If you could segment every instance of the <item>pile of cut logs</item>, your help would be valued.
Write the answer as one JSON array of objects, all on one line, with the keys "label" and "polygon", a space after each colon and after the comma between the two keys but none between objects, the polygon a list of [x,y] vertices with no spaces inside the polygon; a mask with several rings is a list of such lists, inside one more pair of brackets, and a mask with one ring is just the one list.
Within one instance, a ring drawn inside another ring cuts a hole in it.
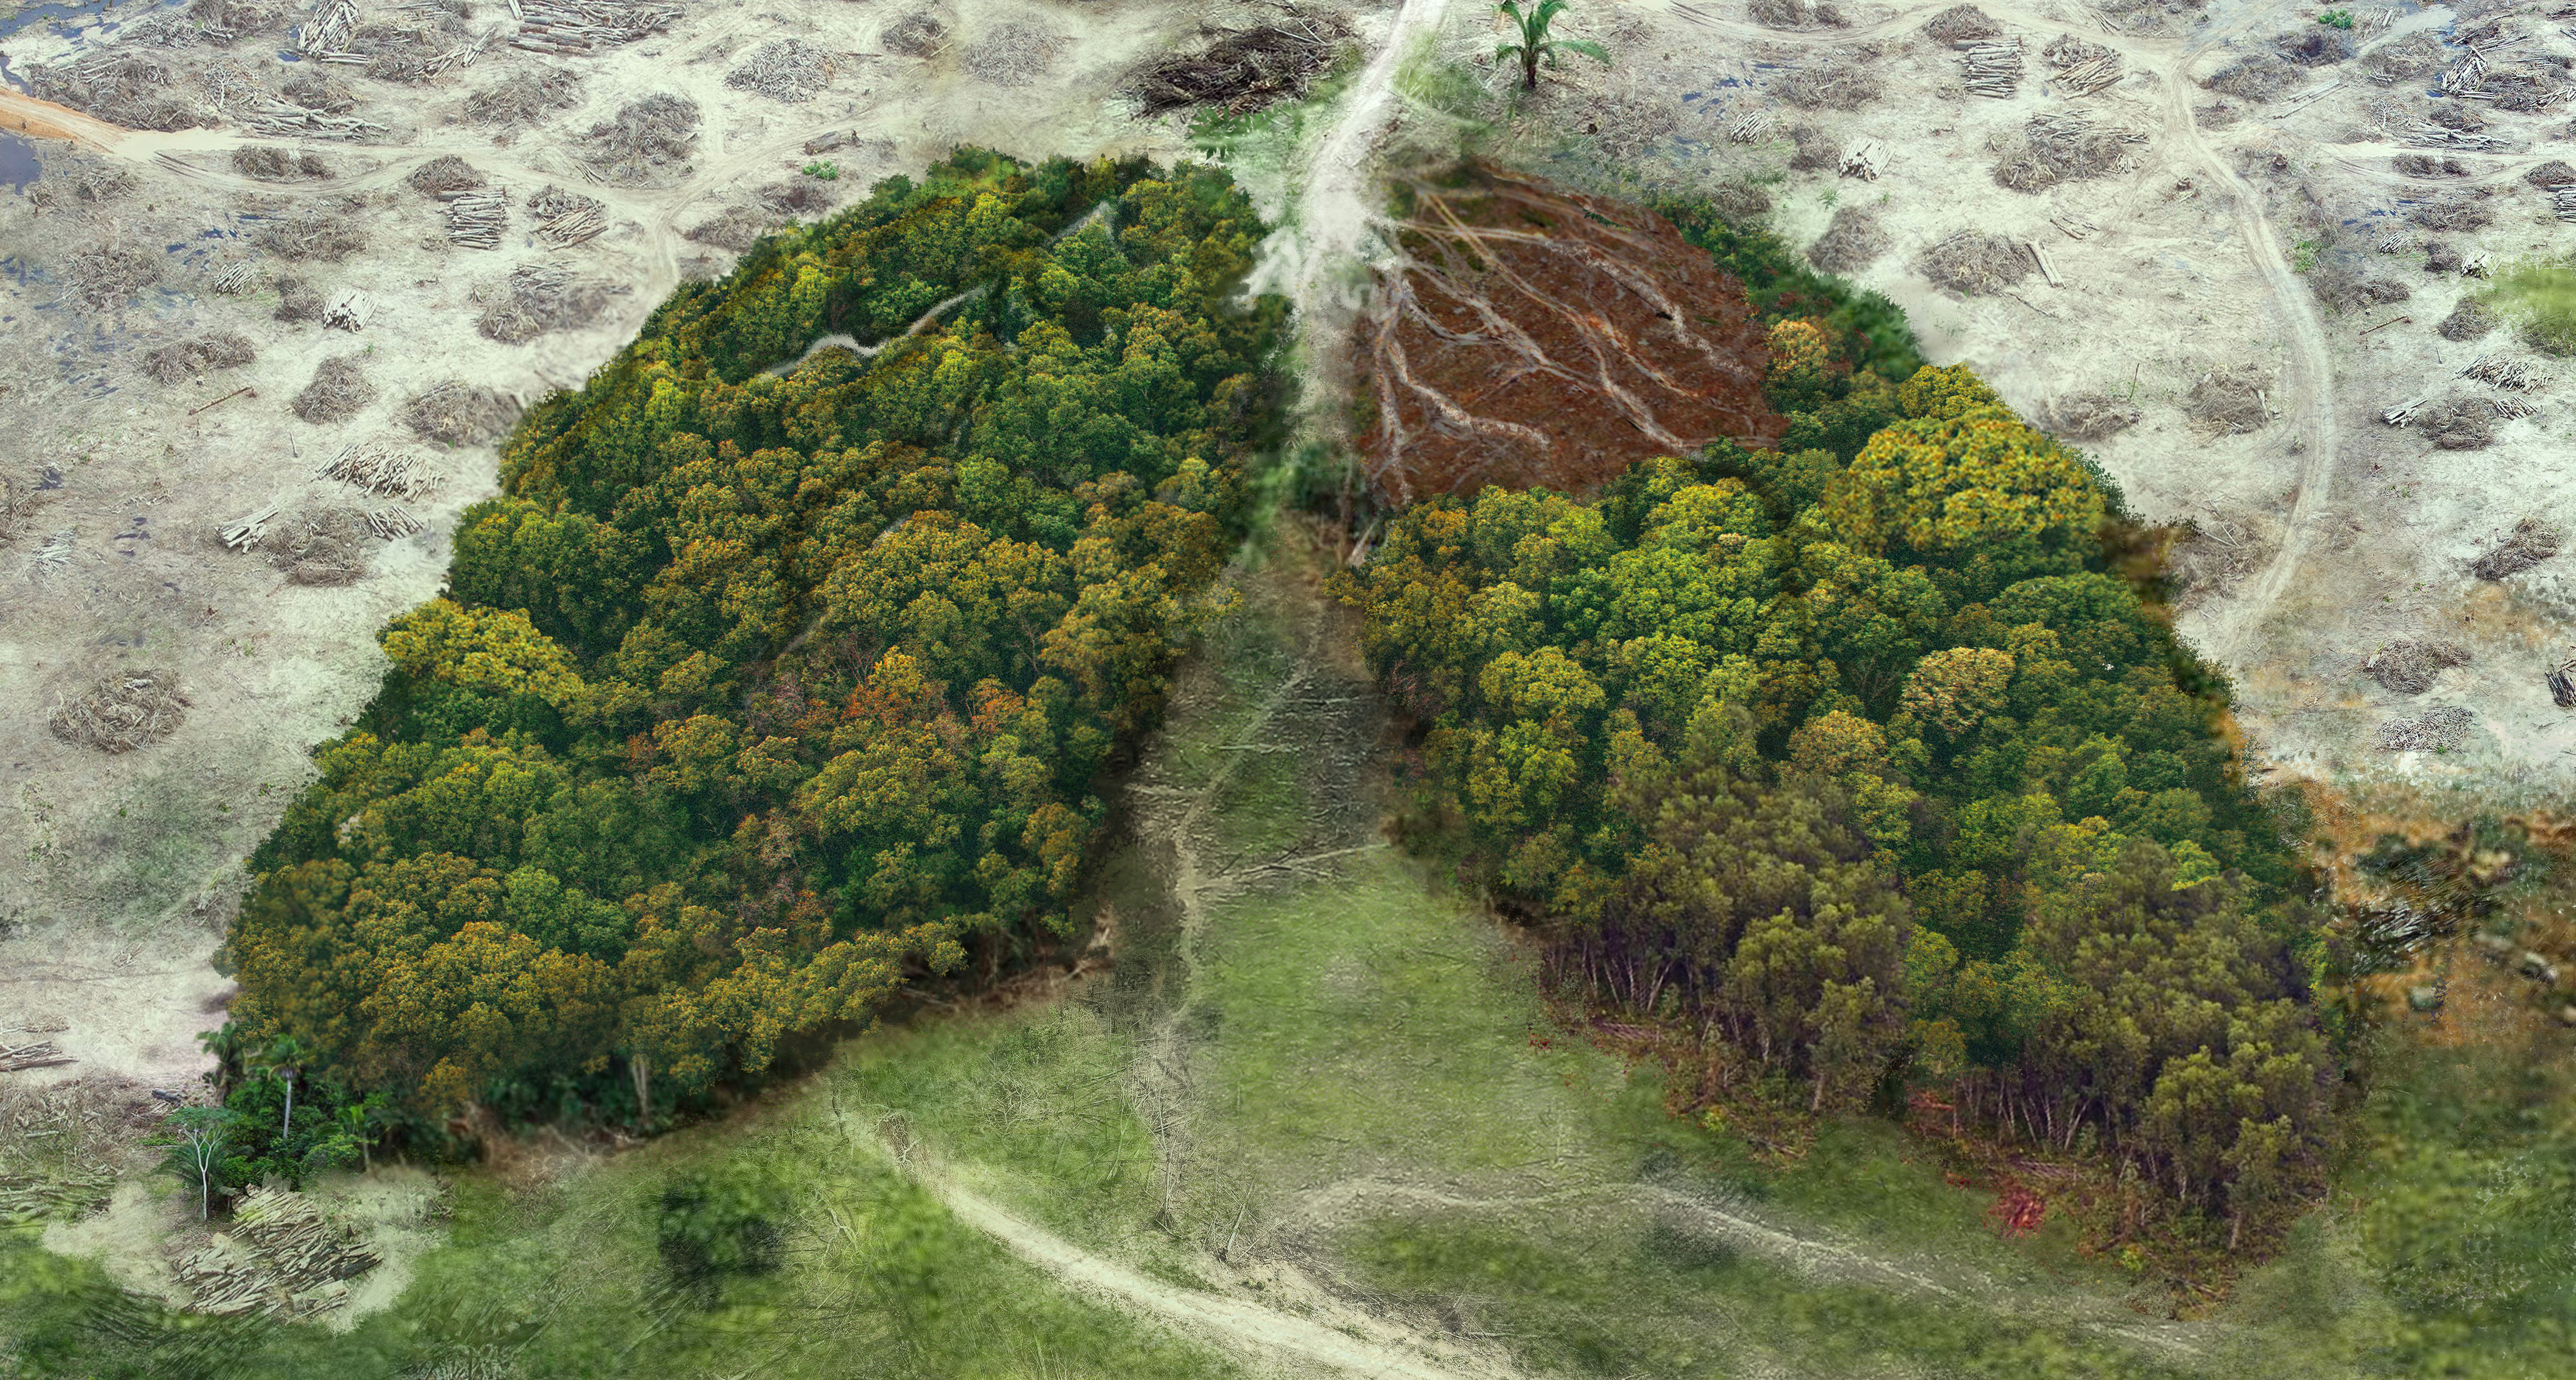
[{"label": "pile of cut logs", "polygon": [[2020,38],[2015,39],[1965,42],[1956,45],[1963,53],[1967,89],[1977,94],[1997,98],[2008,98],[2014,95],[2023,70],[2023,52]]},{"label": "pile of cut logs", "polygon": [[234,1233],[217,1233],[212,1243],[178,1262],[175,1273],[192,1294],[194,1310],[221,1316],[260,1313],[281,1317],[308,1317],[345,1304],[349,1293],[344,1282],[380,1264],[380,1255],[345,1228],[333,1225],[301,1194],[264,1187],[252,1191],[236,1209]]},{"label": "pile of cut logs", "polygon": [[617,4],[599,0],[514,0],[513,7],[520,20],[520,29],[512,44],[524,50],[549,53],[581,55],[632,41],[666,29],[686,13],[681,6],[664,4]]},{"label": "pile of cut logs", "polygon": [[5,1072],[56,1066],[76,1062],[73,1057],[62,1054],[52,1040],[36,1040],[13,1044],[6,1037],[0,1037],[0,1072]]},{"label": "pile of cut logs", "polygon": [[480,249],[497,249],[507,222],[507,197],[500,191],[469,190],[438,194],[448,202],[448,237],[453,243]]}]

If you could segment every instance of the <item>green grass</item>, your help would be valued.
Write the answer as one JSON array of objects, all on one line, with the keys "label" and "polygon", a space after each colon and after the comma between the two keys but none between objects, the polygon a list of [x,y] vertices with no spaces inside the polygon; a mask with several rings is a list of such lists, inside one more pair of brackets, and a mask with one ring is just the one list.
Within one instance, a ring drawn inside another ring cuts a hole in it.
[{"label": "green grass", "polygon": [[[522,1376],[768,1376],[1041,1377],[1235,1376],[1231,1362],[1069,1294],[953,1218],[866,1146],[874,1119],[845,1101],[836,1107],[826,1082],[726,1125],[675,1135],[531,1194],[507,1194],[484,1175],[463,1177],[449,1242],[418,1261],[416,1280],[395,1306],[338,1337],[314,1327],[176,1317],[123,1303],[95,1266],[45,1254],[24,1230],[0,1238],[0,1375],[322,1377],[410,1375],[496,1347]],[[689,1287],[663,1265],[661,1214],[664,1191],[681,1175],[759,1182],[777,1211],[777,1267]]]},{"label": "green grass", "polygon": [[2576,355],[2576,265],[2560,262],[2528,260],[2507,265],[2493,273],[2493,286],[2480,296],[2501,315],[2521,323],[2526,344],[2557,356]]}]

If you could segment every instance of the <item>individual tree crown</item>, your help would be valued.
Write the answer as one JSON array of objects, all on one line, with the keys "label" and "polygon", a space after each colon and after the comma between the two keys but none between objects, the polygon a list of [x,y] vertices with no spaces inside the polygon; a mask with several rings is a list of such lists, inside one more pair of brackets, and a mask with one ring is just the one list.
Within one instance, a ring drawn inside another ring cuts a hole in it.
[{"label": "individual tree crown", "polygon": [[1517,61],[1522,67],[1525,89],[1536,90],[1541,60],[1552,70],[1560,65],[1557,55],[1560,50],[1594,58],[1608,66],[1612,61],[1601,44],[1588,40],[1551,38],[1550,31],[1554,18],[1566,8],[1567,0],[1543,0],[1525,13],[1515,0],[1503,0],[1496,9],[1517,26],[1520,42],[1497,45],[1496,59]]}]

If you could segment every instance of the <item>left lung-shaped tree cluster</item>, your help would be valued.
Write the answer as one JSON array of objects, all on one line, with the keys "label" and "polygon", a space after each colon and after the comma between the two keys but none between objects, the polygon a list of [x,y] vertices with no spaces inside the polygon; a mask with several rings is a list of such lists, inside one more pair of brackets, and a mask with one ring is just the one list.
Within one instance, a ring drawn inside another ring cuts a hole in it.
[{"label": "left lung-shaped tree cluster", "polygon": [[[321,774],[254,859],[257,882],[226,950],[242,988],[234,1042],[300,1037],[323,1078],[390,1090],[424,1111],[539,1092],[658,1101],[766,1066],[787,1034],[864,1018],[908,973],[1001,956],[1064,931],[1066,899],[1103,812],[1094,777],[1157,713],[1176,643],[1210,612],[1208,589],[1235,541],[1238,452],[1268,410],[1265,362],[1283,307],[1229,302],[1263,228],[1221,172],[1130,163],[1024,165],[964,151],[916,184],[897,177],[833,222],[765,240],[727,280],[684,289],[585,388],[537,407],[505,451],[502,495],[464,515],[447,595],[399,619],[381,639],[393,668],[359,728],[317,752]],[[769,371],[832,330],[892,343],[871,359],[828,349],[797,368]]]}]

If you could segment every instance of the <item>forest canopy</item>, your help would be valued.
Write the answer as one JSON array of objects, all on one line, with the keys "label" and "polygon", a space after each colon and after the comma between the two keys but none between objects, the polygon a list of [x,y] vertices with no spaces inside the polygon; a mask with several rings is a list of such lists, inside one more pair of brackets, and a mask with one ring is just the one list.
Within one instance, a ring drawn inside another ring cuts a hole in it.
[{"label": "forest canopy", "polygon": [[[1264,228],[1222,171],[1135,162],[1037,165],[965,149],[917,182],[896,176],[832,221],[770,236],[723,281],[685,286],[585,387],[536,407],[505,448],[500,495],[463,516],[446,595],[397,620],[381,637],[392,669],[359,726],[316,752],[320,773],[252,861],[257,881],[224,952],[241,985],[227,1048],[295,1041],[310,1079],[387,1092],[421,1112],[564,1097],[634,1112],[764,1068],[791,1033],[864,1020],[908,975],[1002,962],[1068,933],[1067,902],[1105,812],[1098,777],[1157,715],[1175,648],[1213,609],[1208,589],[1240,534],[1241,459],[1272,413],[1268,362],[1285,304],[1231,301]],[[829,330],[888,343],[871,358],[836,349],[779,370]]]},{"label": "forest canopy", "polygon": [[2294,858],[2244,788],[2220,729],[2217,684],[2117,572],[2103,538],[2119,500],[2091,463],[2025,424],[1965,367],[1923,368],[1876,308],[1769,264],[1761,246],[1706,220],[1676,219],[1746,279],[1769,322],[1769,399],[1790,425],[1776,450],[1727,443],[1641,465],[1589,496],[1494,488],[1405,510],[1344,596],[1365,610],[1368,653],[1417,724],[1427,831],[1461,856],[1470,882],[1547,933],[1558,972],[1575,993],[1615,1009],[1684,1019],[1720,1045],[1711,1076],[1811,1111],[1873,1104],[1914,1085],[2013,1140],[2107,1150],[2213,1221],[2294,1200],[2322,1169],[2334,1065],[2314,1014]]}]

